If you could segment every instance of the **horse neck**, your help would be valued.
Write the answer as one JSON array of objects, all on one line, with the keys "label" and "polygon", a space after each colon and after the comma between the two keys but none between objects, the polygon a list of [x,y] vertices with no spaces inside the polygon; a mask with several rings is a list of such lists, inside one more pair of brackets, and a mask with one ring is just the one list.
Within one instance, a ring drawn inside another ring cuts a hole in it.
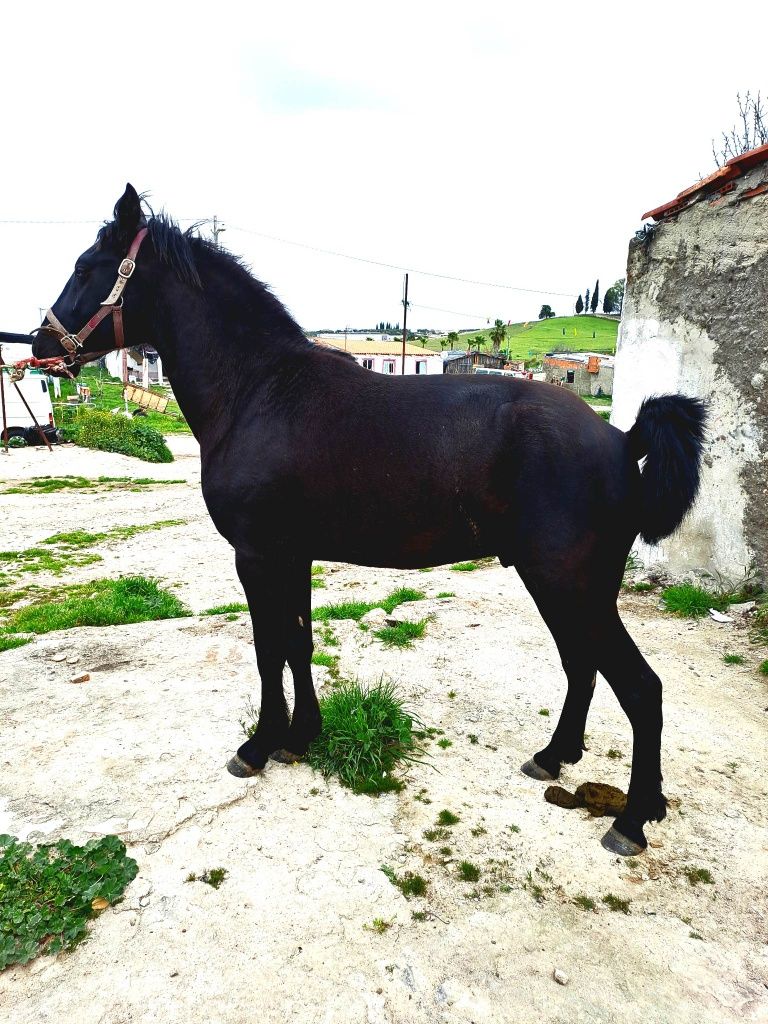
[{"label": "horse neck", "polygon": [[229,431],[237,414],[272,389],[278,377],[295,373],[296,364],[304,359],[311,347],[298,327],[276,299],[255,281],[240,273],[230,274],[206,270],[202,274],[203,289],[194,289],[168,274],[160,284],[157,311],[155,346],[167,367],[167,374],[180,407],[197,439],[214,443]]}]

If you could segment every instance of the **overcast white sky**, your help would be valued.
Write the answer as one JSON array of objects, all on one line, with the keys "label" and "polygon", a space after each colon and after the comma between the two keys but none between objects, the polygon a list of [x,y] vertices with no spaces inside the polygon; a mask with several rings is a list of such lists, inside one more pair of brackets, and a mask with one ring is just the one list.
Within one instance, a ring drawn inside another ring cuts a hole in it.
[{"label": "overcast white sky", "polygon": [[[40,322],[38,309],[51,303],[128,180],[176,218],[221,217],[228,227],[220,242],[243,256],[307,330],[401,320],[402,273],[271,241],[242,229],[411,268],[412,327],[482,327],[486,319],[529,320],[547,300],[558,313],[570,313],[576,296],[600,278],[602,291],[624,271],[628,241],[645,211],[668,200],[713,168],[710,139],[736,120],[736,91],[768,89],[765,54],[768,5],[748,1],[709,14],[699,3],[467,3],[326,1],[234,4],[73,3],[11,5],[3,16],[0,254],[0,329],[26,331]],[[446,281],[417,274],[420,269],[551,293],[544,295]],[[91,221],[72,224],[12,224],[14,220]]]}]

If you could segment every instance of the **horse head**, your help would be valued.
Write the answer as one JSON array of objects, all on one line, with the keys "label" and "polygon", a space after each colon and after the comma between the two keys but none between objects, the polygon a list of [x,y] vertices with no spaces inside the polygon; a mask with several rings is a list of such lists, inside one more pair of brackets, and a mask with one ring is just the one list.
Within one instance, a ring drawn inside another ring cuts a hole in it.
[{"label": "horse head", "polygon": [[146,221],[138,193],[129,182],[114,209],[114,219],[102,227],[94,244],[77,258],[73,272],[60,295],[48,312],[33,344],[33,355],[39,359],[62,358],[62,367],[75,377],[84,364],[125,345],[148,341],[147,294],[149,245],[143,253],[144,260],[136,259],[146,233]]}]

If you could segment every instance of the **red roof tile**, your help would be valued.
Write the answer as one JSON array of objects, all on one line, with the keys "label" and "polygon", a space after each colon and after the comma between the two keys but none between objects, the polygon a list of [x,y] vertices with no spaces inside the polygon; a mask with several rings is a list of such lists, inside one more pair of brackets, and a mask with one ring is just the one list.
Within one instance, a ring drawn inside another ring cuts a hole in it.
[{"label": "red roof tile", "polygon": [[768,161],[768,143],[742,154],[728,161],[725,165],[678,194],[675,199],[643,214],[642,220],[651,219],[657,220],[676,212],[693,201],[698,194],[703,195],[722,187],[754,167]]}]

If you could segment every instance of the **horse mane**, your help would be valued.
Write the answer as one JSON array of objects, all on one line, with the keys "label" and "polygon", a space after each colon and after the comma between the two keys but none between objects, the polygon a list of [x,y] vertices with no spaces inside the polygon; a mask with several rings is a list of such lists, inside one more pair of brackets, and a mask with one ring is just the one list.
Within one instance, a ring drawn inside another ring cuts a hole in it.
[{"label": "horse mane", "polygon": [[[304,333],[280,301],[267,286],[255,277],[248,266],[237,256],[199,235],[198,230],[202,222],[196,222],[183,231],[175,221],[163,211],[155,214],[142,194],[141,198],[149,211],[149,216],[143,220],[158,259],[170,269],[180,281],[197,290],[202,290],[203,286],[199,265],[208,258],[238,275],[245,286],[257,290],[260,299],[272,317],[282,322],[285,327],[291,326],[305,339]],[[132,239],[124,237],[117,219],[104,224],[98,233],[97,240],[105,244],[114,244],[127,248]]]}]

